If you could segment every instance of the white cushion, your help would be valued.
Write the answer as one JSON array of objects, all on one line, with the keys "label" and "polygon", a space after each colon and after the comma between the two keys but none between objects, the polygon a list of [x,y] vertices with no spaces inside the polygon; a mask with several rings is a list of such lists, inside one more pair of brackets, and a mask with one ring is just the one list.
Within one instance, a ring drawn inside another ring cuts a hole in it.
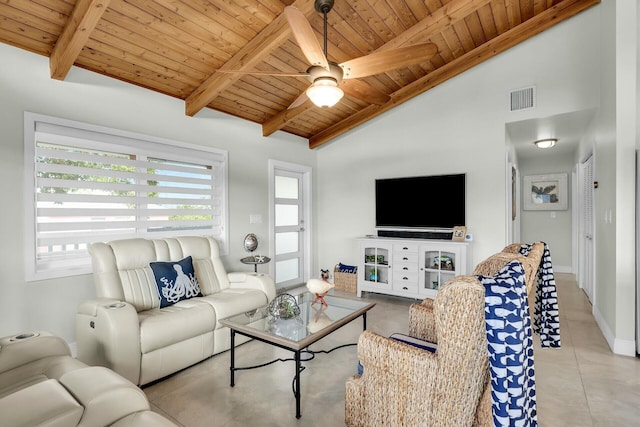
[{"label": "white cushion", "polygon": [[160,307],[160,300],[154,274],[151,268],[148,265],[142,268],[126,270],[120,270],[119,273],[125,300],[133,305],[137,311],[142,311]]},{"label": "white cushion", "polygon": [[27,363],[13,369],[0,373],[0,398],[15,392],[19,390],[49,379],[58,379],[65,373],[69,371],[85,367],[85,364],[69,356],[50,356]]},{"label": "white cushion", "polygon": [[150,409],[148,401],[144,392],[129,381],[109,369],[95,366],[76,370],[64,374],[59,381],[75,398],[84,408],[81,422],[83,426],[106,426],[132,413]]},{"label": "white cushion", "polygon": [[59,427],[77,426],[83,414],[83,408],[73,397],[57,380],[49,379],[0,398],[0,413],[2,417],[0,422],[3,426],[22,427],[40,426],[45,427]]},{"label": "white cushion", "polygon": [[[214,309],[218,320],[226,318],[258,308],[267,304],[267,298],[265,293],[259,290],[253,289],[233,288],[229,288],[201,298],[204,301],[208,302]],[[222,326],[218,322],[216,329]]]},{"label": "white cushion", "polygon": [[191,298],[161,309],[155,309],[144,311],[138,313],[140,325],[140,341],[142,353],[147,353],[212,331],[217,319],[216,314],[210,305],[202,302],[200,298]]},{"label": "white cushion", "polygon": [[195,272],[202,294],[206,296],[220,291],[221,287],[219,282],[211,259],[194,259],[193,262]]}]

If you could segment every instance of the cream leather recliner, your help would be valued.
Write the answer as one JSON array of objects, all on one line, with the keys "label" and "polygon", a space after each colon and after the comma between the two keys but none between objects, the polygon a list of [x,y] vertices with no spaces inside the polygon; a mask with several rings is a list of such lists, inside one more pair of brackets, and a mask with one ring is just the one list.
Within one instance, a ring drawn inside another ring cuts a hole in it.
[{"label": "cream leather recliner", "polygon": [[152,426],[157,427],[176,426],[172,422],[151,410],[145,394],[136,386],[116,373],[104,367],[90,367],[72,357],[67,342],[45,331],[40,331],[0,338],[0,426],[46,426],[51,427],[96,426]]},{"label": "cream leather recliner", "polygon": [[[221,326],[218,320],[252,310],[271,302],[276,293],[274,281],[268,275],[242,272],[227,273],[220,258],[217,242],[211,237],[190,236],[154,240],[138,238],[91,244],[90,248],[97,299],[85,302],[79,306],[76,318],[76,336],[79,359],[85,363],[109,367],[136,384],[142,385],[161,378],[230,348],[230,334],[228,328]],[[160,309],[160,299],[153,272],[148,264],[158,261],[177,261],[191,255],[202,296],[184,300]]]}]

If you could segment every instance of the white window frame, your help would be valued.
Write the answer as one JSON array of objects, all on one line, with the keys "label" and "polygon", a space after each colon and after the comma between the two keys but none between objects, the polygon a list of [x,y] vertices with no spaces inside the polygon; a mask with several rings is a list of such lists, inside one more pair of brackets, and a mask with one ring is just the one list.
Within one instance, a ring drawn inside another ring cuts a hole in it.
[{"label": "white window frame", "polygon": [[[115,152],[119,146],[122,153],[122,147],[135,147],[123,152],[146,153],[149,157],[188,162],[191,159],[206,158],[215,162],[220,170],[217,176],[222,181],[219,186],[220,190],[217,194],[220,200],[220,234],[213,237],[218,241],[221,255],[227,255],[229,238],[228,225],[229,221],[228,202],[228,152],[224,150],[126,131],[64,119],[28,112],[24,112],[24,164],[25,213],[25,281],[34,281],[92,273],[90,259],[78,266],[43,269],[37,262],[37,250],[36,171],[36,127],[47,129],[54,129],[57,134],[63,133],[62,138],[66,138],[85,141],[87,148],[102,146],[111,147]],[[162,232],[154,232],[152,236],[142,232],[129,237],[163,238],[168,236]]]}]

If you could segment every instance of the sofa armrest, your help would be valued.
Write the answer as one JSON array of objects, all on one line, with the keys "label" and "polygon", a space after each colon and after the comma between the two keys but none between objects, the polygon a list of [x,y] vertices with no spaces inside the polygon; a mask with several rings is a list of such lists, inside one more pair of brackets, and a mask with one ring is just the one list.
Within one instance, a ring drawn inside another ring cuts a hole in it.
[{"label": "sofa armrest", "polygon": [[131,304],[113,299],[102,298],[83,302],[79,305],[76,316],[77,359],[89,365],[96,365],[105,366],[112,369],[132,382],[138,384],[140,373],[140,360],[141,356],[139,319],[135,308]]},{"label": "sofa armrest", "polygon": [[420,303],[411,305],[409,311],[409,335],[416,338],[434,343],[437,343],[437,336],[434,311],[433,310],[433,300],[427,299]]},{"label": "sofa armrest", "polygon": [[71,354],[68,344],[61,338],[53,335],[47,332],[41,331],[15,335],[0,338],[0,373],[5,372],[20,366],[51,356],[70,356]]},{"label": "sofa armrest", "polygon": [[268,275],[257,273],[236,272],[232,272],[227,274],[231,289],[232,288],[248,288],[262,290],[267,296],[269,302],[275,298],[276,292],[275,284],[272,278]]}]

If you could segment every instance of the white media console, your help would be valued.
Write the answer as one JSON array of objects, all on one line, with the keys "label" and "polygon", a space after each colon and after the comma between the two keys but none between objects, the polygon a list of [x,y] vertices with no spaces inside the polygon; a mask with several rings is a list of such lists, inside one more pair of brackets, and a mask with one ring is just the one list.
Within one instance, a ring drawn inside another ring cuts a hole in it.
[{"label": "white media console", "polygon": [[469,242],[461,242],[446,240],[437,240],[414,238],[376,237],[358,238],[358,265],[357,296],[361,297],[363,292],[373,292],[417,299],[431,298],[435,297],[439,286],[455,276],[460,275],[471,274],[471,246]]}]

